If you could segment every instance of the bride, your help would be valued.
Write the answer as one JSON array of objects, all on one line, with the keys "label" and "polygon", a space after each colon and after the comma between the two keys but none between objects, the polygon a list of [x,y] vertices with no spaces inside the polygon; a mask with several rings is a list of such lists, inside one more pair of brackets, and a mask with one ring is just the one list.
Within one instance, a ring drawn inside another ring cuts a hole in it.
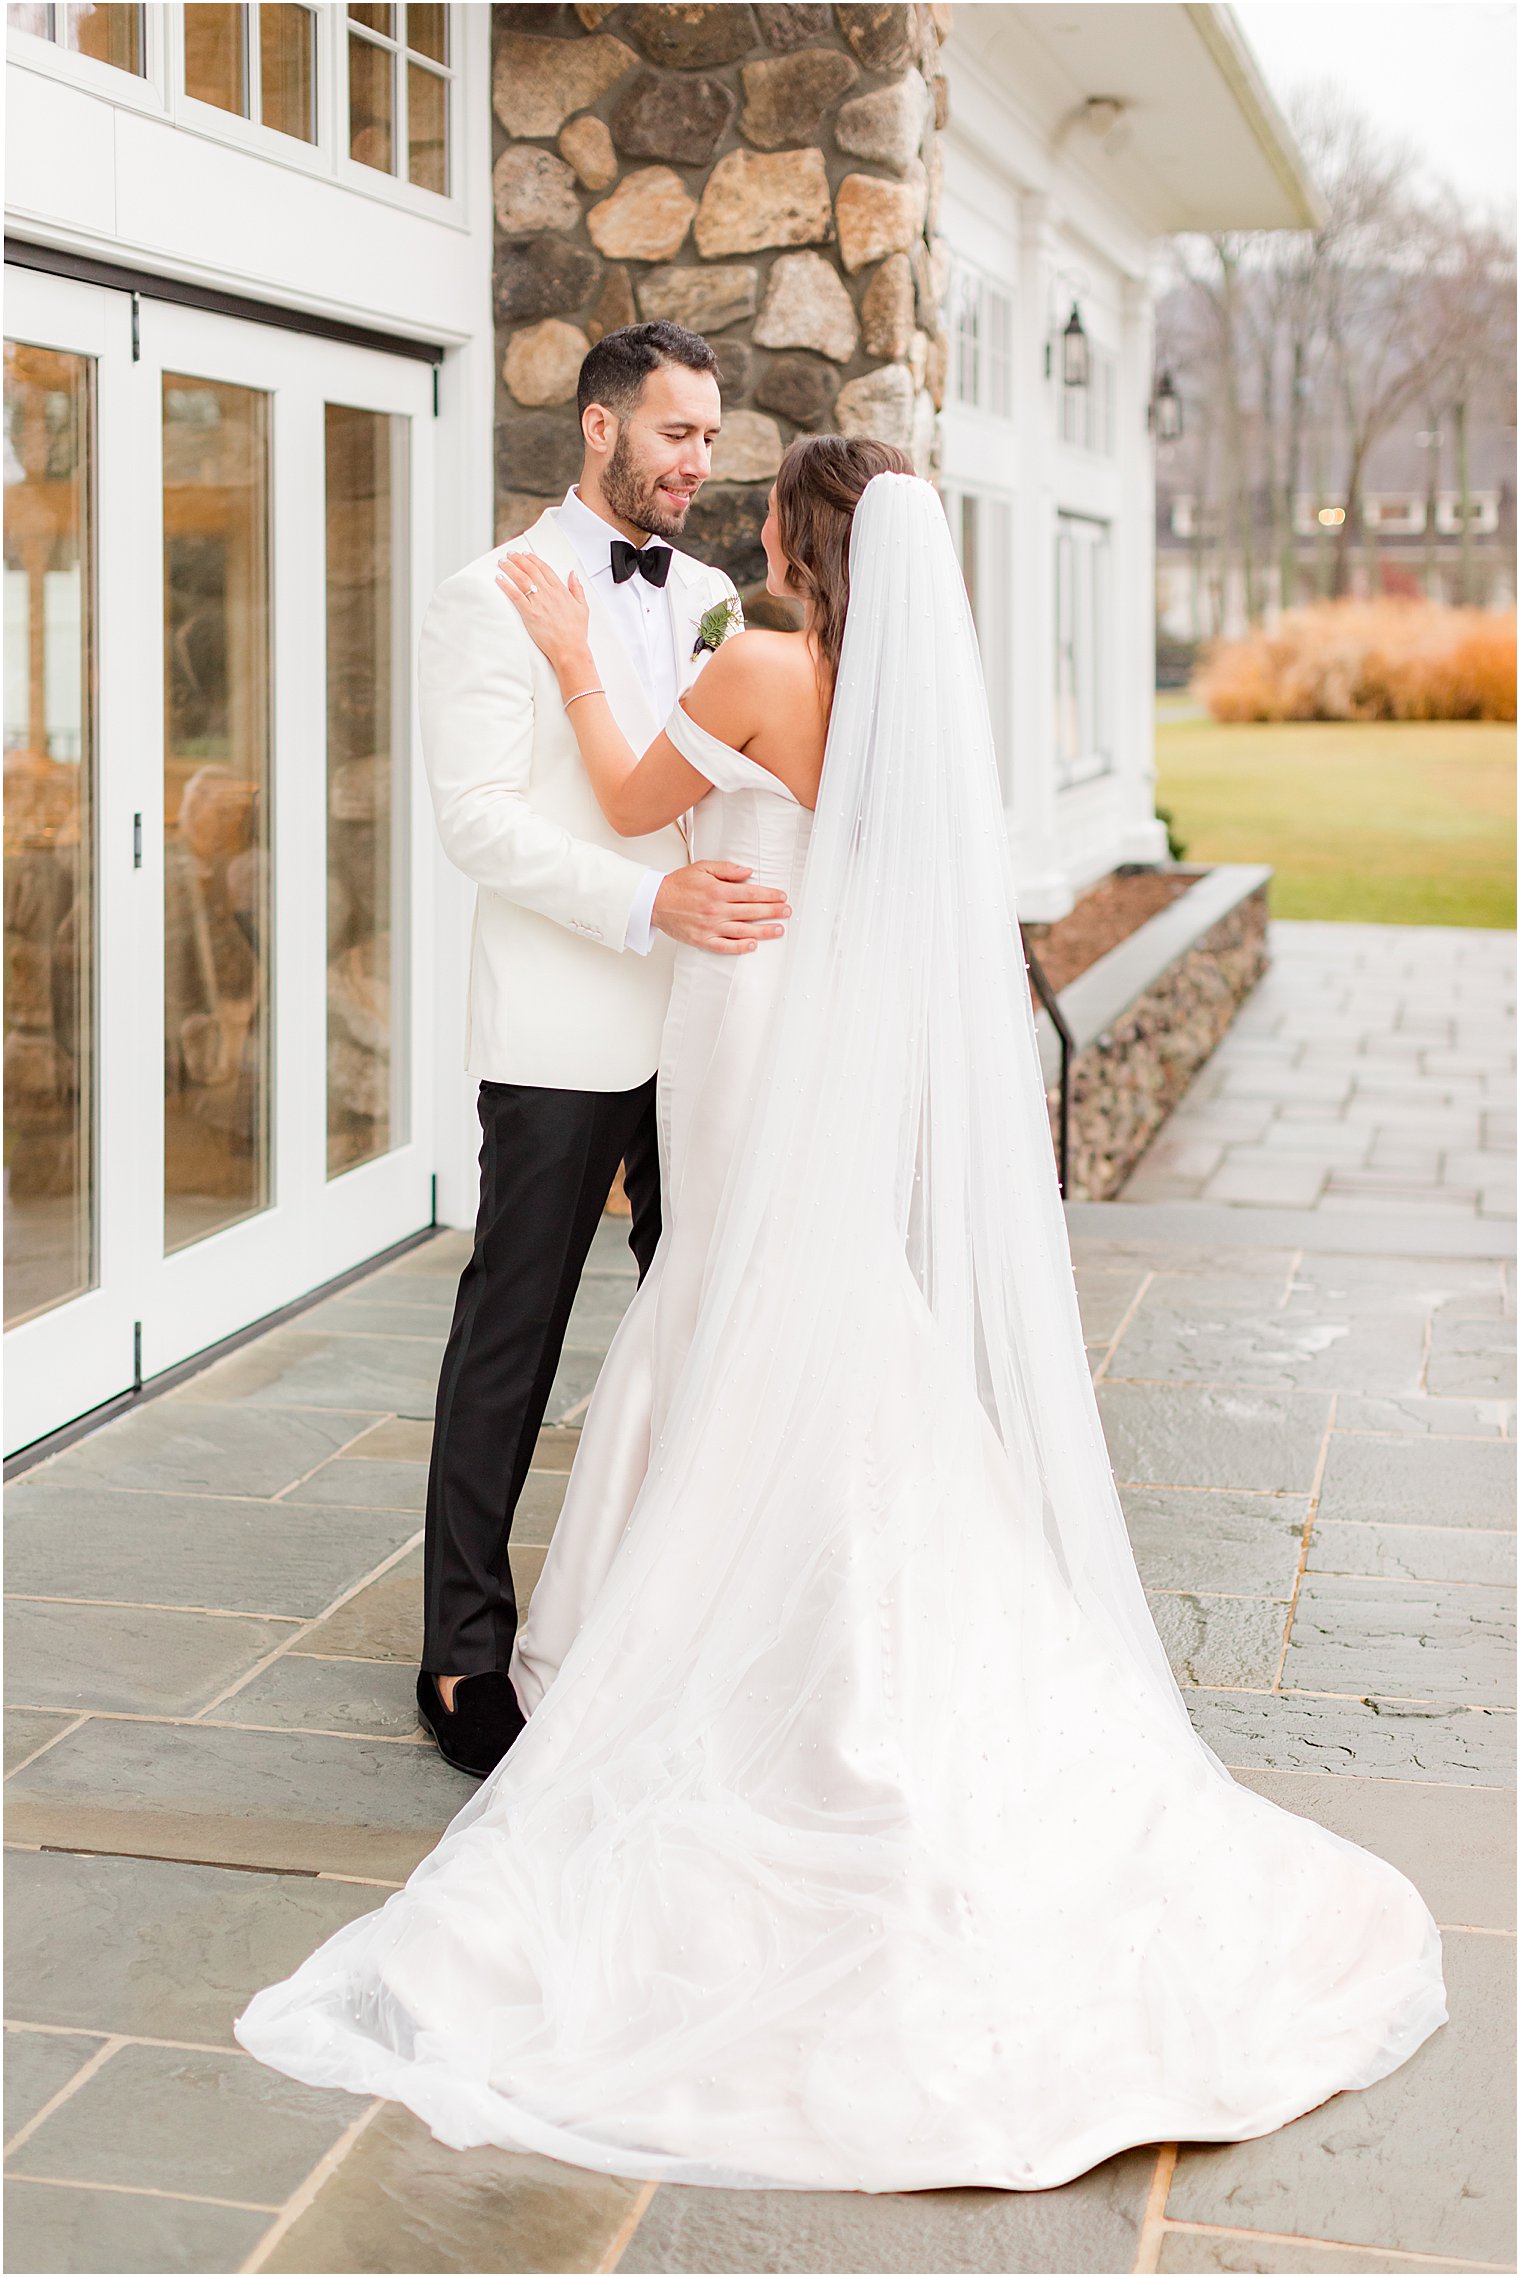
[{"label": "bride", "polygon": [[639,833],[693,809],[695,850],[750,862],[797,910],[787,936],[739,958],[681,949],[658,1073],[664,1236],[610,1347],[511,1673],[529,1722],[402,1888],[248,2003],[234,2030],[254,2056],[302,2080],[401,2100],[447,2145],[528,2149],[613,2174],[723,2186],[898,2191],[962,2184],[1041,2190],[1137,2143],[1252,2138],[1398,2067],[1446,2018],[1439,1930],[1411,1882],[1378,1856],[1242,1787],[1191,1726],[1136,1574],[1084,1354],[1019,938],[975,634],[939,499],[887,446],[820,436],[789,447],[764,525],[771,587],[806,601],[803,636],[747,632],[722,645],[645,755],[628,750],[595,688],[578,585],[519,553],[502,570],[531,634],[555,665],[597,794],[614,826]]}]

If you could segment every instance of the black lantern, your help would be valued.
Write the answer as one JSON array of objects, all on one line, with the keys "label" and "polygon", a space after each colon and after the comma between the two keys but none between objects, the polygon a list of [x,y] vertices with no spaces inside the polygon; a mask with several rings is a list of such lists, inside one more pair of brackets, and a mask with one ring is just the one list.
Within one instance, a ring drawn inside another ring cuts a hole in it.
[{"label": "black lantern", "polygon": [[1062,376],[1066,388],[1085,388],[1089,380],[1089,357],[1087,336],[1081,322],[1077,303],[1073,300],[1070,317],[1062,335]]},{"label": "black lantern", "polygon": [[1163,372],[1156,390],[1152,407],[1154,429],[1158,442],[1171,443],[1180,439],[1183,426],[1182,403],[1169,370]]}]

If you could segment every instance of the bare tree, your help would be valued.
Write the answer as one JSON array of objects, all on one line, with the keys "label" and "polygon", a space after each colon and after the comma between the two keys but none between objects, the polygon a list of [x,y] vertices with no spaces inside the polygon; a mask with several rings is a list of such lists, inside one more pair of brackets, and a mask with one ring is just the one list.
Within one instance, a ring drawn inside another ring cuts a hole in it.
[{"label": "bare tree", "polygon": [[1320,185],[1329,209],[1333,248],[1325,269],[1327,334],[1345,449],[1344,519],[1337,527],[1331,591],[1348,592],[1353,551],[1365,540],[1363,486],[1366,464],[1375,445],[1427,390],[1448,356],[1452,311],[1431,290],[1443,257],[1443,232],[1410,184],[1416,177],[1414,153],[1377,132],[1348,107],[1337,115],[1306,108],[1306,134],[1320,144]]},{"label": "bare tree", "polygon": [[1199,334],[1203,349],[1205,399],[1219,408],[1218,441],[1223,480],[1221,525],[1241,572],[1248,619],[1257,615],[1252,468],[1249,459],[1242,392],[1244,331],[1241,302],[1241,264],[1249,256],[1253,233],[1231,232],[1175,240],[1177,267],[1191,289],[1200,317]]},{"label": "bare tree", "polygon": [[[1247,616],[1257,619],[1274,588],[1285,607],[1298,596],[1297,499],[1307,486],[1318,503],[1339,498],[1339,519],[1316,527],[1319,591],[1345,593],[1360,551],[1373,589],[1381,582],[1376,530],[1368,525],[1363,484],[1374,449],[1417,403],[1433,432],[1447,429],[1455,440],[1462,531],[1470,547],[1472,515],[1466,496],[1465,445],[1469,405],[1513,375],[1514,244],[1492,223],[1475,223],[1448,197],[1422,190],[1417,153],[1373,127],[1333,83],[1300,87],[1287,109],[1321,195],[1325,218],[1315,230],[1178,237],[1171,245],[1172,303],[1186,314],[1167,313],[1174,365],[1197,404],[1212,447],[1188,453],[1199,488],[1195,522],[1238,569]],[[1431,518],[1441,466],[1433,443],[1428,471]],[[1261,576],[1263,560],[1275,562],[1275,579]]]},{"label": "bare tree", "polygon": [[[1428,283],[1427,330],[1442,343],[1442,353],[1434,359],[1425,398],[1432,431],[1442,433],[1441,418],[1450,420],[1459,525],[1458,599],[1466,604],[1474,598],[1472,543],[1474,518],[1468,453],[1469,419],[1473,405],[1485,395],[1514,385],[1515,297],[1516,267],[1514,240],[1489,220],[1474,220],[1449,196],[1431,208],[1430,225],[1439,243],[1439,257]],[[1432,443],[1427,512],[1434,516],[1437,446]]]}]

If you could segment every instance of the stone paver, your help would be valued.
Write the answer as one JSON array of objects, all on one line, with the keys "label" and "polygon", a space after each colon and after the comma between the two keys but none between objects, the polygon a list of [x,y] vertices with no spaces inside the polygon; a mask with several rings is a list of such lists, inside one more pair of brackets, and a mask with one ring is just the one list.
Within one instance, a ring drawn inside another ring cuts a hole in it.
[{"label": "stone paver", "polygon": [[[1165,1234],[1101,1237],[1090,1209],[1074,1249],[1085,1334],[1138,1565],[1197,1726],[1244,1783],[1388,1856],[1422,1888],[1441,1922],[1453,1989],[1452,2022],[1395,2076],[1245,2145],[1143,2145],[1051,2192],[786,2193],[643,2186],[530,2157],[447,2150],[398,2105],[305,2090],[251,2063],[229,2031],[242,2003],[402,1880],[475,1788],[441,1763],[414,1714],[430,1396],[466,1237],[444,1235],[27,1473],[12,1488],[7,1962],[9,2266],[39,2270],[1358,2270],[1513,2267],[1504,2093],[1513,1866],[1511,1282],[1502,1259],[1336,1251],[1338,1220],[1322,1210],[1323,1241],[1229,1240],[1179,1231],[1174,1207]],[[586,1398],[635,1280],[623,1224],[601,1226],[512,1546],[520,1591],[530,1591],[557,1516]],[[1472,1041],[1410,1035],[1392,1041],[1454,1054]],[[1267,1117],[1293,1121],[1293,1094],[1264,1102]],[[1429,1070],[1447,1087],[1475,1079],[1450,1065]]]},{"label": "stone paver", "polygon": [[1514,936],[1504,931],[1271,920],[1269,971],[1121,1191],[1126,1202],[1192,1200],[1348,1215],[1410,1210],[1457,1219],[1514,1219],[1515,1207],[1513,1102],[1515,1077]]},{"label": "stone paver", "polygon": [[[246,1872],[156,1858],[15,1849],[9,1854],[6,1898],[6,2017],[36,2029],[17,2037],[35,2040],[86,2021],[100,2034],[155,2038],[235,2049],[230,2023],[253,1988],[289,1972],[322,1940],[376,1903],[374,1888],[355,1882],[307,1875]],[[120,1934],[125,1920],[133,1924],[130,1940]]]},{"label": "stone paver", "polygon": [[279,2272],[525,2272],[588,2271],[611,2268],[650,2194],[634,2182],[580,2170],[534,2155],[505,2155],[493,2149],[457,2151],[440,2144],[404,2106],[382,2103],[332,2176],[276,2238],[259,2266]]},{"label": "stone paver", "polygon": [[668,2186],[657,2192],[618,2268],[629,2272],[872,2271],[917,2273],[927,2271],[1077,2272],[1128,2269],[1135,2266],[1156,2159],[1146,2151],[1131,2151],[1070,2184],[1040,2193],[1007,2193],[976,2189],[942,2189],[901,2196],[737,2191]]},{"label": "stone paver", "polygon": [[[147,1589],[156,1605],[217,1608],[245,1614],[302,1619],[319,1615],[345,1586],[356,1564],[375,1566],[412,1538],[421,1502],[400,1499],[399,1465],[330,1461],[315,1476],[274,1505],[223,1496],[114,1491],[103,1486],[55,1486],[21,1478],[6,1495],[6,1587],[11,1596],[56,1594],[60,1574],[67,1573],[71,1597],[131,1603]],[[301,1508],[318,1479],[342,1481],[340,1492],[319,1498],[362,1506],[340,1523],[313,1524],[310,1512]],[[156,1555],[151,1572],[144,1572],[144,1529],[150,1530]],[[386,1497],[367,1491],[377,1470],[386,1472]]]},{"label": "stone paver", "polygon": [[240,2269],[271,2226],[267,2210],[127,2191],[7,2179],[5,2189],[5,2233],[8,2264],[16,2270],[142,2273],[147,2277]]},{"label": "stone paver", "polygon": [[368,2099],[306,2086],[244,2059],[241,2051],[168,2048],[140,2041],[119,2045],[70,2095],[37,2122],[7,2157],[7,2179],[67,2180],[241,2200],[278,2209],[347,2127],[366,2110]]},{"label": "stone paver", "polygon": [[[1182,2146],[1166,2204],[1174,2217],[1478,2261],[1512,2267],[1515,2124],[1511,2030],[1514,2001],[1514,1943],[1512,1937],[1444,1931],[1443,1952],[1450,2018],[1404,2065],[1372,2089],[1335,2097],[1276,2134],[1242,2143]],[[1430,2161],[1442,2164],[1441,2188],[1431,2188]]]}]

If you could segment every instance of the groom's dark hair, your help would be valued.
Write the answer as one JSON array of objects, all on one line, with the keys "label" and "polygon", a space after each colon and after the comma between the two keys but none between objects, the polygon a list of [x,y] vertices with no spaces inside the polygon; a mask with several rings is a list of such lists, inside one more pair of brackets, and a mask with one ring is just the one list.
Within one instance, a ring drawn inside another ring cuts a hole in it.
[{"label": "groom's dark hair", "polygon": [[710,344],[700,335],[670,321],[660,320],[617,328],[606,333],[590,350],[581,364],[577,389],[578,418],[594,402],[622,419],[635,407],[648,375],[662,366],[676,365],[718,376],[718,360]]}]

